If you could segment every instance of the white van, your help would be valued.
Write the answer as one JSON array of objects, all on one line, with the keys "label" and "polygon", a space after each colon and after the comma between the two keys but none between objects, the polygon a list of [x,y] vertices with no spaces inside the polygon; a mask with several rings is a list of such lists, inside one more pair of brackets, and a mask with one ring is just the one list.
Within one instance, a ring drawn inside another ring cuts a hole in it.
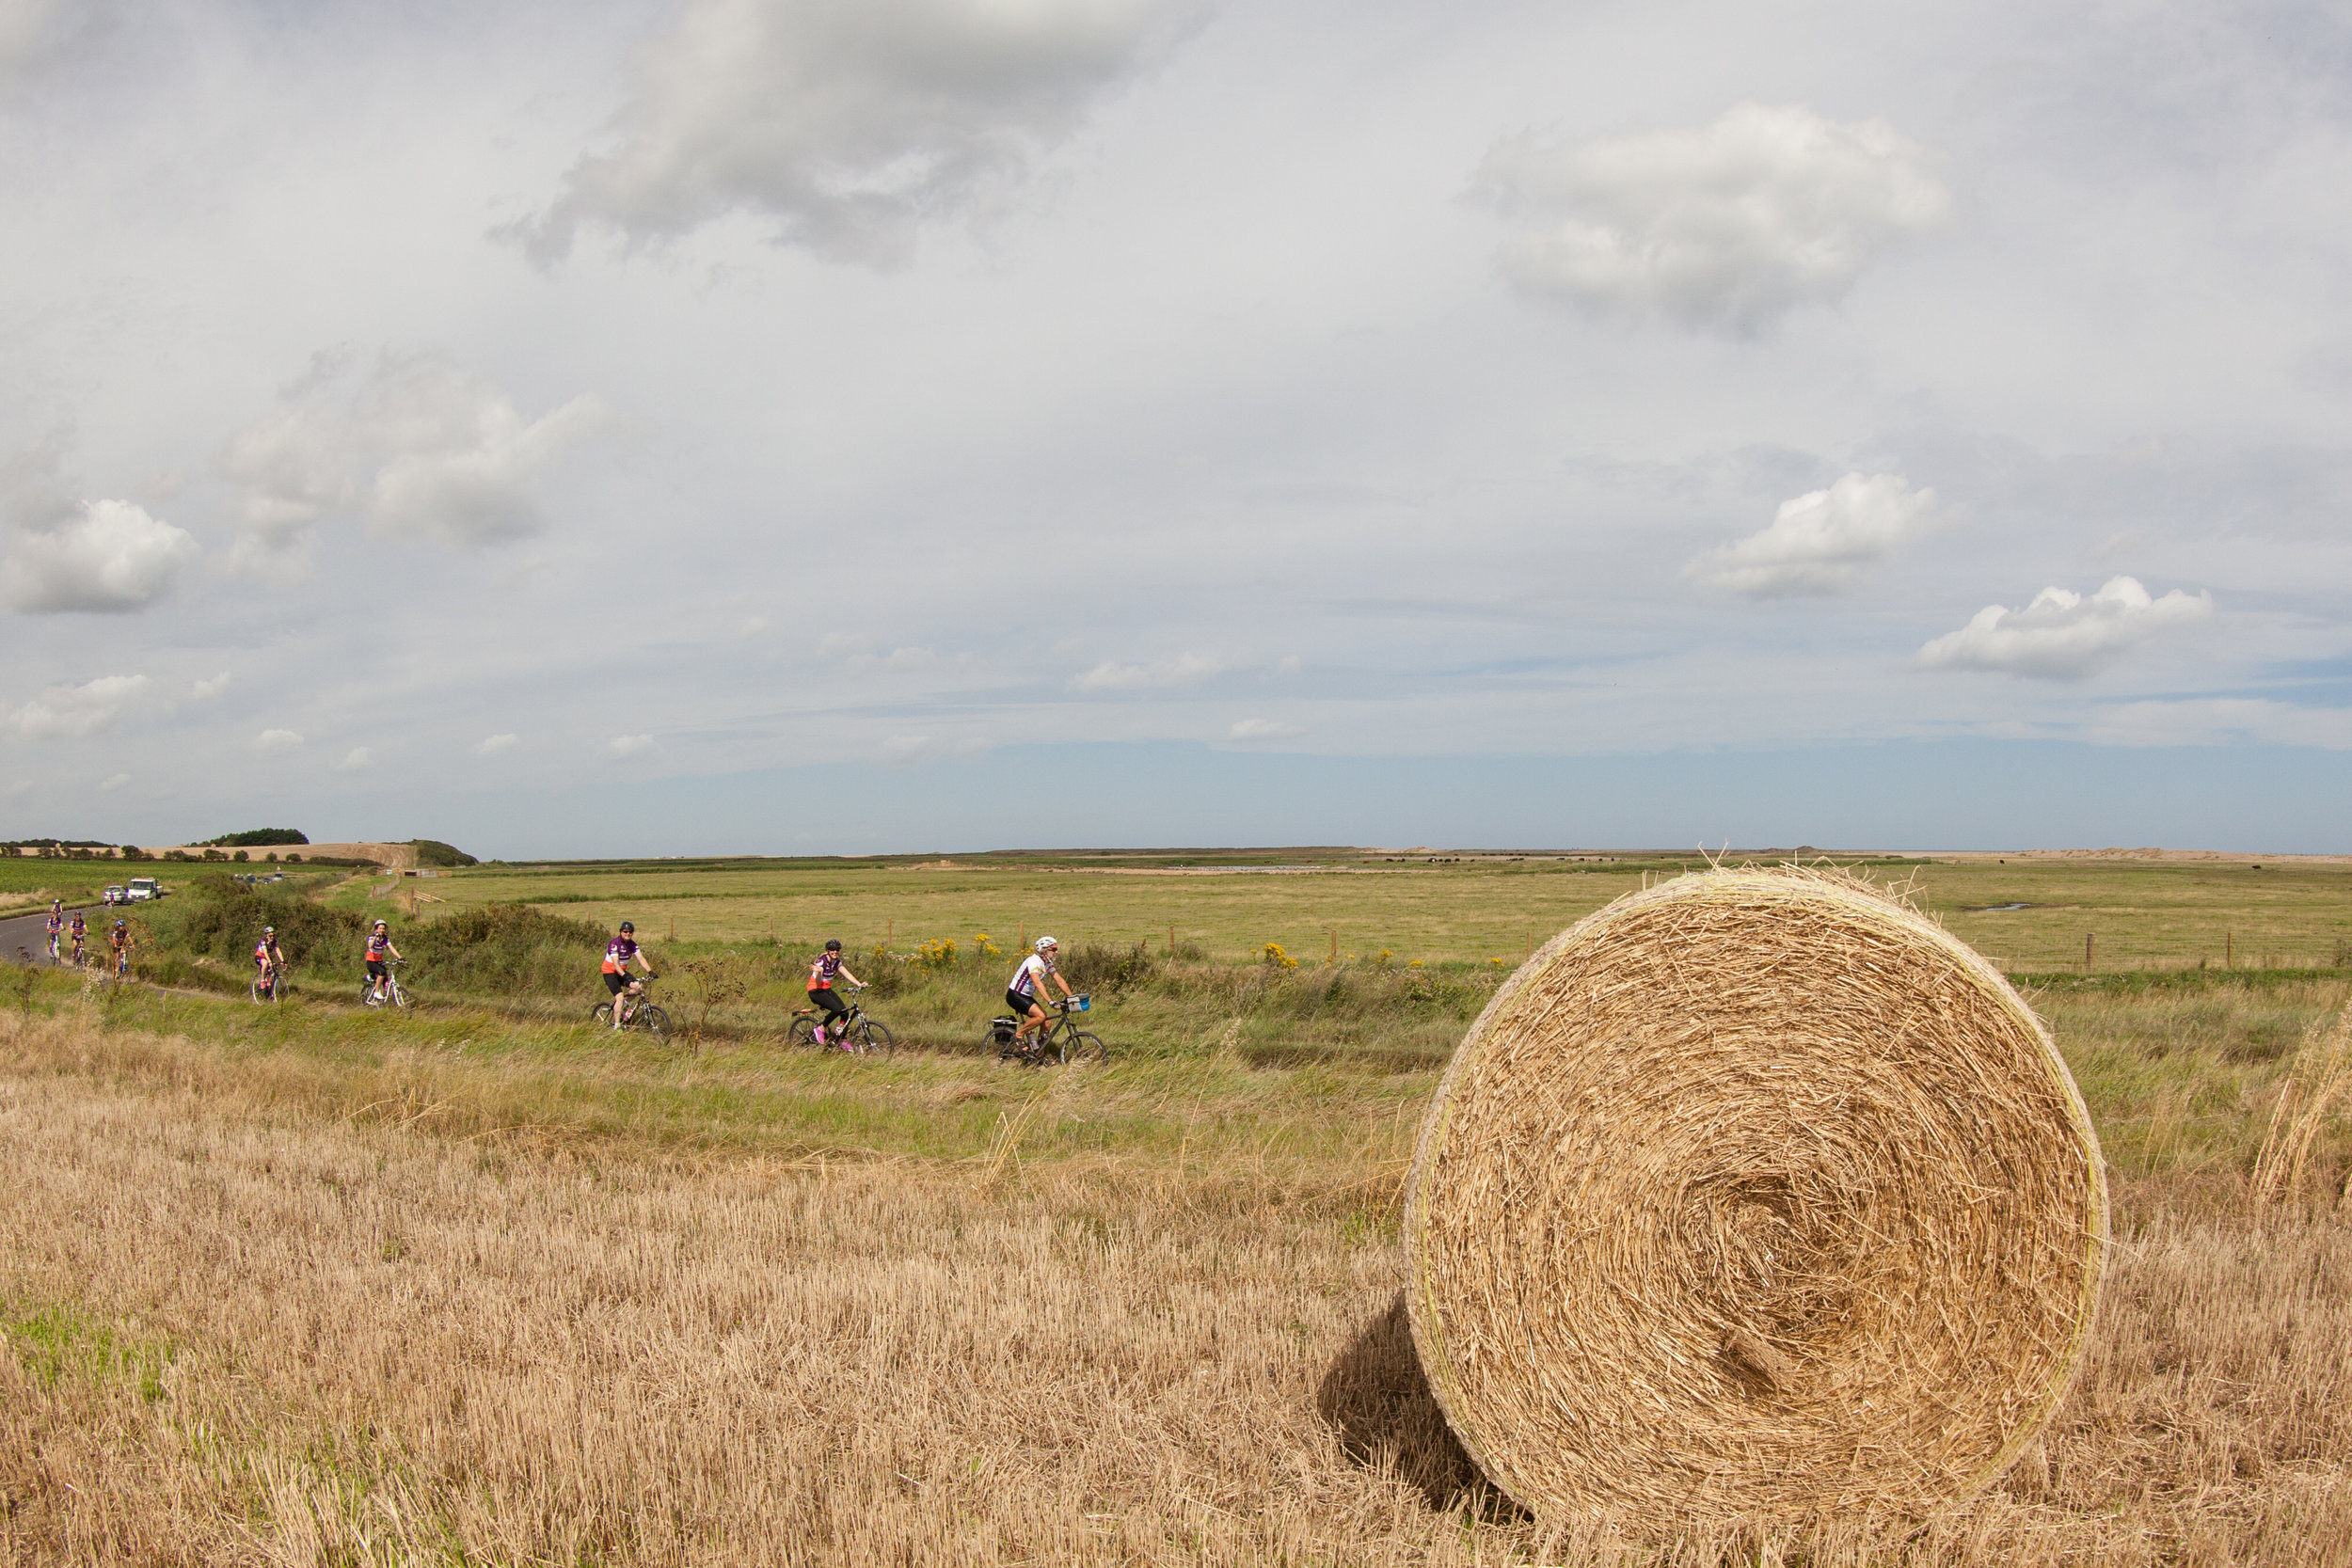
[{"label": "white van", "polygon": [[166,894],[155,879],[142,877],[129,879],[124,900],[131,902],[161,899]]}]

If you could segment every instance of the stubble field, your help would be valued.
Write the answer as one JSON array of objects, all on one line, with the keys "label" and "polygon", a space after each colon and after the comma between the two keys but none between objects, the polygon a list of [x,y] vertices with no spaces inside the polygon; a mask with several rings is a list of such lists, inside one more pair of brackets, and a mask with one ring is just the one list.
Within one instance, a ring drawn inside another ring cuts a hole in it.
[{"label": "stubble field", "polygon": [[[596,920],[630,913],[670,963],[796,961],[797,942],[836,928],[858,948],[961,939],[958,963],[894,963],[893,1001],[936,1037],[885,1064],[784,1053],[751,991],[725,1001],[699,1041],[592,1036],[557,1002],[447,996],[405,1018],[358,1013],[322,981],[276,1012],[183,990],[93,988],[48,975],[0,999],[0,1558],[35,1562],[1536,1561],[2290,1562],[2352,1560],[2351,1223],[2342,1120],[2318,1123],[2299,1191],[2258,1207],[2248,1180],[2305,1040],[2344,1008],[2352,974],[2321,967],[2347,908],[2341,873],[2074,866],[2003,883],[2008,867],[1921,867],[1921,899],[1996,956],[1962,906],[2018,901],[2099,920],[2141,966],[2044,969],[2027,982],[2082,1082],[2117,1173],[2117,1263],[2090,1366],[2041,1453],[1986,1495],[1906,1539],[1778,1540],[1764,1531],[1667,1544],[1522,1518],[1470,1473],[1423,1391],[1400,1319],[1395,1204],[1441,1039],[1457,1035],[1502,958],[1664,866],[1150,877],[1038,867],[987,871],[485,870],[428,884],[454,909],[557,889]],[[1016,930],[1180,946],[1104,996],[1100,1026],[1120,1052],[1107,1070],[1022,1073],[965,1050],[1002,974],[967,956],[1009,912]],[[2186,938],[2218,924],[2308,960],[2296,970],[2197,970]],[[1271,940],[1301,960],[1289,972],[1250,957]]]}]

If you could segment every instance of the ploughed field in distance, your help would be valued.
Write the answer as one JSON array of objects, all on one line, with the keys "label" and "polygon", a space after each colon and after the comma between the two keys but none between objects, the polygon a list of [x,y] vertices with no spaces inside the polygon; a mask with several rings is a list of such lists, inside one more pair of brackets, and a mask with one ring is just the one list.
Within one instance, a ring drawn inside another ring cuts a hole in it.
[{"label": "ploughed field in distance", "polygon": [[[2005,970],[2051,1024],[2111,1163],[2117,1249],[2085,1371],[2040,1446],[1988,1491],[1908,1540],[1708,1538],[1641,1549],[1603,1523],[1531,1520],[1480,1482],[1427,1396],[1404,1318],[1398,1203],[1417,1129],[1452,1045],[1531,944],[1697,856],[1316,850],[484,867],[395,885],[339,867],[251,891],[168,867],[171,898],[140,911],[139,981],[118,988],[72,972],[0,969],[0,1561],[1741,1562],[1799,1547],[1820,1561],[2163,1563],[2352,1561],[2352,1212],[2343,1053],[2328,1040],[2352,994],[2352,866],[2318,863],[1840,858],[1910,897]],[[1106,1068],[1023,1069],[979,1049],[1022,943],[1051,931],[1113,1054]],[[837,935],[902,1049],[889,1061],[824,1056],[782,1043],[809,956]],[[627,917],[647,940],[673,1035],[591,1033],[596,933]],[[359,1009],[352,928],[389,917],[420,1005],[403,1015]],[[243,958],[262,920],[303,937],[285,1004],[251,1004]],[[56,885],[72,863],[0,863],[0,902]]]}]

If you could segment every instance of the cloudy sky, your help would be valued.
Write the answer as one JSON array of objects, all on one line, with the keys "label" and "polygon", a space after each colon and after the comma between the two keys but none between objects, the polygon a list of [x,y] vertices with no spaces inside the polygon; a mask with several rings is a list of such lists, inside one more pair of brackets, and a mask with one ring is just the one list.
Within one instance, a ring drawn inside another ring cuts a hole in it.
[{"label": "cloudy sky", "polygon": [[0,0],[0,831],[163,843],[262,824],[329,837],[436,835],[487,855],[1273,844],[2352,847],[2352,23],[2310,5],[1391,5],[1383,0]]}]

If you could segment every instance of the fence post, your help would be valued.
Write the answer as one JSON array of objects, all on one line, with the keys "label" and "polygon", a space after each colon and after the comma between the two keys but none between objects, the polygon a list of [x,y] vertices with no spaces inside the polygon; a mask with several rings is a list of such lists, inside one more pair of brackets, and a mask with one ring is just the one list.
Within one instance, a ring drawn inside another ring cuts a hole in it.
[{"label": "fence post", "polygon": [[674,942],[677,941],[677,911],[673,909],[670,912],[670,940]]},{"label": "fence post", "polygon": [[2094,938],[2092,933],[2086,933],[2083,963],[2086,974],[2091,970],[2093,962]]},{"label": "fence post", "polygon": [[2225,969],[2233,969],[2233,931],[2225,933]]},{"label": "fence post", "polygon": [[1330,931],[1330,945],[1327,964],[1336,964],[1338,953],[1337,928],[1333,927]]},{"label": "fence post", "polygon": [[1168,954],[1172,959],[1175,950],[1175,928],[1172,923],[1168,928]]}]

